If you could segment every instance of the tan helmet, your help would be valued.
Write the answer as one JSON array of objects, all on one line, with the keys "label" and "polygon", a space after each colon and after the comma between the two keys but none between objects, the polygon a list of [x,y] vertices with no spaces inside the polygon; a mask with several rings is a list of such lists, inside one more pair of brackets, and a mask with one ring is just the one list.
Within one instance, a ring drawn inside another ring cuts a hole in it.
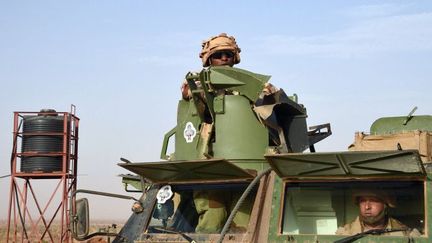
[{"label": "tan helmet", "polygon": [[211,55],[218,51],[223,50],[228,50],[233,52],[234,54],[234,64],[238,64],[240,61],[240,57],[239,52],[240,54],[241,50],[238,46],[233,36],[229,36],[225,33],[222,33],[217,36],[214,36],[207,40],[203,41],[202,45],[202,49],[199,55],[200,58],[202,59],[203,67],[206,67],[210,65],[209,63],[209,59]]},{"label": "tan helmet", "polygon": [[358,190],[354,191],[352,195],[354,203],[357,205],[359,204],[359,198],[362,197],[366,197],[368,196],[377,198],[380,200],[389,207],[391,208],[395,208],[396,206],[396,202],[395,198],[386,191],[381,189],[360,189],[362,190]]}]

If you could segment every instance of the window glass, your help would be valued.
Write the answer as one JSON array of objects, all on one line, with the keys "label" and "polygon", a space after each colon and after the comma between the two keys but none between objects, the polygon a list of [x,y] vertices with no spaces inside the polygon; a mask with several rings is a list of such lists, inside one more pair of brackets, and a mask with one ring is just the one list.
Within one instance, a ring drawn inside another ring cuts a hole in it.
[{"label": "window glass", "polygon": [[424,183],[420,181],[391,182],[387,181],[361,182],[341,181],[343,182],[312,182],[286,183],[282,219],[282,234],[309,234],[334,235],[338,229],[355,221],[359,214],[358,200],[366,195],[379,195],[382,200],[386,200],[387,216],[393,218],[410,228],[415,228],[423,234],[424,228]]},{"label": "window glass", "polygon": [[[248,185],[235,183],[237,184],[187,185],[183,185],[169,186],[172,192],[172,196],[164,202],[158,198],[148,230],[149,233],[162,233],[166,230],[188,233],[219,233],[222,229],[229,215]],[[256,188],[251,191],[234,218],[231,224],[229,232],[234,233],[245,232],[247,227],[256,193]]]}]

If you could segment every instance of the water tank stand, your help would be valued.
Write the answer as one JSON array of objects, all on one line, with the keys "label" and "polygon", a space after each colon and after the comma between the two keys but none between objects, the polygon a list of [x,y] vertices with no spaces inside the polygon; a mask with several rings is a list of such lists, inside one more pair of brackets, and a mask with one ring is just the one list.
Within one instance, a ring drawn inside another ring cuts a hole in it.
[{"label": "water tank stand", "polygon": [[[78,137],[79,118],[75,116],[75,111],[73,107],[72,112],[56,112],[52,110],[44,110],[40,112],[14,112],[13,145],[11,157],[11,176],[7,232],[6,242],[73,242],[71,234],[68,228],[70,223],[69,213],[73,206],[69,204],[69,198],[76,189],[77,183]],[[37,116],[56,116],[61,122],[61,129],[52,132],[43,130],[29,131],[23,131],[24,123],[26,118],[38,119]],[[59,169],[38,170],[33,168],[25,169],[21,166],[25,158],[34,158],[40,158],[36,161],[44,164],[44,158],[58,158],[62,166],[54,167]],[[35,144],[42,150],[24,149],[25,136],[41,138],[42,144]],[[55,141],[50,138],[58,139],[61,145],[60,149],[53,151],[44,151],[43,144],[47,141]]]}]

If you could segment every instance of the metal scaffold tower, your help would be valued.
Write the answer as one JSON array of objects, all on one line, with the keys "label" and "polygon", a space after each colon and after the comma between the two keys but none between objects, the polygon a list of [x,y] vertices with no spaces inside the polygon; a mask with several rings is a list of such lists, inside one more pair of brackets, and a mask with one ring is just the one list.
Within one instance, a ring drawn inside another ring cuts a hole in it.
[{"label": "metal scaffold tower", "polygon": [[38,112],[14,112],[13,139],[13,145],[10,164],[11,172],[7,233],[7,242],[73,242],[69,228],[70,220],[69,213],[73,206],[68,202],[77,185],[78,137],[79,118],[75,116],[75,106],[71,105],[71,112],[56,112],[55,110],[45,109]]}]

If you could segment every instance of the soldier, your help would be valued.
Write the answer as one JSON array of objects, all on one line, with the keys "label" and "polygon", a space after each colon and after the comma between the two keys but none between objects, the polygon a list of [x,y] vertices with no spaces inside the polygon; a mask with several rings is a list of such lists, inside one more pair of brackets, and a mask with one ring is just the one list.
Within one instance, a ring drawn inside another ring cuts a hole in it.
[{"label": "soldier", "polygon": [[236,64],[240,63],[240,54],[241,50],[238,46],[234,37],[230,36],[229,37],[226,33],[222,33],[217,36],[211,37],[210,39],[203,41],[202,45],[202,49],[199,55],[202,61],[203,67],[216,66],[227,65],[231,67]]},{"label": "soldier", "polygon": [[[227,195],[223,192],[212,191],[196,190],[193,196],[196,209],[199,216],[198,223],[195,229],[196,233],[216,233],[221,231],[227,218],[227,203],[226,199]],[[211,66],[221,66],[226,65],[231,67],[240,62],[240,54],[241,50],[237,44],[234,37],[229,36],[225,33],[222,33],[202,42],[202,49],[199,56],[202,60],[202,64],[204,68]],[[186,81],[183,81],[181,88],[182,98],[186,100],[189,100],[193,97]],[[201,84],[197,81],[197,85]]]},{"label": "soldier", "polygon": [[[199,55],[200,59],[201,57],[203,67],[206,68],[212,66],[224,66],[224,65],[232,67],[236,64],[240,63],[240,54],[241,50],[237,44],[235,39],[233,36],[229,36],[225,33],[221,33],[220,35],[214,36],[207,40],[203,41],[202,45],[202,49]],[[182,83],[181,89],[182,97],[187,100],[191,99],[192,95],[186,81]],[[276,92],[278,90],[274,86],[267,82],[263,92],[264,95],[268,95]]]},{"label": "soldier", "polygon": [[[198,223],[194,230],[198,233],[216,233],[221,231],[227,218],[229,211],[234,207],[236,202],[241,197],[241,192],[228,193],[215,190],[211,191],[195,190],[193,197],[195,206],[199,216]],[[232,67],[240,62],[240,54],[241,50],[237,44],[234,36],[229,36],[225,33],[222,33],[202,42],[202,49],[199,56],[201,58],[203,67],[206,68],[213,66],[227,66]],[[252,199],[250,195],[245,202],[244,202],[234,218],[231,226],[231,230],[241,231],[245,231],[249,221],[252,204]],[[182,99],[189,100],[193,97],[186,81],[181,85]],[[267,83],[263,90],[263,95],[268,95],[278,91],[275,87]],[[201,83],[196,82],[198,86]]]},{"label": "soldier", "polygon": [[336,232],[337,235],[352,235],[363,232],[376,229],[400,230],[402,231],[389,232],[384,235],[401,236],[420,236],[420,232],[416,229],[410,230],[407,226],[388,215],[388,208],[396,208],[395,203],[393,198],[383,191],[375,189],[365,190],[355,192],[353,195],[354,202],[359,208],[359,214],[354,221],[340,228]]}]

